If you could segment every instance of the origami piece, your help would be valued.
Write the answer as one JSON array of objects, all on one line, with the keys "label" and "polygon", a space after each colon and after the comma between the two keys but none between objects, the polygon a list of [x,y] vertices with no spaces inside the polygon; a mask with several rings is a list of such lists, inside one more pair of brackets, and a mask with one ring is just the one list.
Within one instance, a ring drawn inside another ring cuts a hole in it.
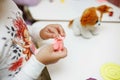
[{"label": "origami piece", "polygon": [[64,37],[59,37],[55,38],[53,46],[54,50],[57,51],[63,50],[63,41]]},{"label": "origami piece", "polygon": [[101,68],[101,74],[104,80],[120,80],[120,65],[112,63],[106,63],[108,64],[104,64]]}]

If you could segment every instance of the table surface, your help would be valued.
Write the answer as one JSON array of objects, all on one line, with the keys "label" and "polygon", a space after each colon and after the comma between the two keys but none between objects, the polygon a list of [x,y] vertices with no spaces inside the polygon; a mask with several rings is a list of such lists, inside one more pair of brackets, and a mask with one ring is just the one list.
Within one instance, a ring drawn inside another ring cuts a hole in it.
[{"label": "table surface", "polygon": [[[52,79],[53,80],[85,80],[90,77],[93,77],[97,79],[98,80],[103,80],[100,74],[100,69],[103,64],[111,62],[115,63],[120,64],[120,24],[116,23],[115,24],[111,23],[102,23],[101,28],[100,26],[100,31],[99,35],[95,36],[94,36],[90,39],[85,39],[80,36],[74,36],[74,35],[71,29],[68,28],[68,23],[66,22],[38,22],[34,24],[33,27],[36,26],[44,26],[48,24],[61,24],[65,30],[66,34],[66,37],[64,41],[64,45],[67,47],[68,51],[68,56],[65,58],[54,64],[48,65],[48,70]],[[50,40],[48,41],[42,42],[46,44],[46,42],[51,42],[54,40]]]},{"label": "table surface", "polygon": [[112,4],[108,2],[98,2],[101,0],[97,1],[99,0],[84,0],[86,1],[80,0],[64,0],[66,1],[62,4],[61,2],[60,4],[60,0],[56,0],[52,3],[49,2],[49,0],[42,0],[40,4],[36,6],[32,7],[29,7],[29,9],[35,19],[39,19],[43,20],[46,19],[50,20],[48,19],[57,20],[55,19],[60,20],[69,20],[75,18],[79,16],[81,16],[82,13],[86,8],[94,6],[98,6],[104,4],[106,4],[112,7],[114,12],[114,13],[113,17],[110,17],[106,14],[104,15],[103,20],[112,21],[120,21],[120,8],[119,8]]},{"label": "table surface", "polygon": [[[67,47],[68,51],[68,56],[65,58],[54,64],[48,65],[47,67],[50,74],[52,80],[85,80],[89,78],[90,77],[96,78],[98,80],[103,80],[100,74],[100,69],[103,64],[111,62],[114,63],[120,64],[120,23],[102,23],[101,27],[100,28],[100,33],[96,36],[94,36],[90,39],[85,39],[80,36],[75,36],[72,31],[72,30],[68,28],[68,22],[38,22],[32,25],[35,26],[44,26],[48,24],[52,24],[57,23],[62,25],[65,30],[66,34],[66,37],[64,41],[64,45]],[[80,14],[79,12],[89,5],[93,5],[95,6],[99,4],[95,3],[95,0],[91,3],[92,0],[86,0],[85,2],[80,0],[74,0],[70,2],[69,2],[71,9],[67,8],[64,4],[68,4],[66,3],[57,5],[62,9],[57,10],[57,6],[54,1],[54,3],[48,3],[47,1],[42,3],[42,2],[36,7],[30,8],[34,17],[40,19],[70,19]],[[109,17],[105,16],[104,20],[118,20],[119,22],[119,19],[117,19],[119,11],[119,8],[115,7],[114,5],[110,4],[110,5],[114,6],[116,12],[118,11],[114,17],[114,18],[109,19]],[[51,5],[44,6],[43,3],[49,4]],[[77,2],[81,1],[81,5],[77,5],[80,4]],[[74,11],[70,12],[72,8]],[[48,40],[47,42],[51,42],[51,40]],[[56,6],[52,7],[50,7],[54,5],[56,5]],[[43,10],[47,8],[47,10]],[[85,5],[83,4],[84,2],[85,4]],[[80,8],[80,9],[78,8],[79,6]],[[50,12],[50,13],[47,12],[51,11]],[[103,3],[98,3],[101,4]],[[38,8],[38,7],[39,7],[39,11]],[[56,14],[59,13],[61,14]],[[63,12],[62,10],[63,8]],[[89,2],[86,2],[87,1]],[[73,4],[75,5],[72,5]],[[56,10],[53,10],[54,9]],[[45,42],[46,43],[46,40]]]}]

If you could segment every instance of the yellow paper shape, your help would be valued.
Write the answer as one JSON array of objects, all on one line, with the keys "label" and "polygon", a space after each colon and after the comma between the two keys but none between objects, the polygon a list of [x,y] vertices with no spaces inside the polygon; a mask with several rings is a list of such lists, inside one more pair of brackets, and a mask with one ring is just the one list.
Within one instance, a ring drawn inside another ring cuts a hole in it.
[{"label": "yellow paper shape", "polygon": [[64,0],[60,0],[62,4],[63,2],[64,4]]},{"label": "yellow paper shape", "polygon": [[101,68],[101,76],[102,76],[104,80],[120,80],[120,65],[112,63],[106,63],[108,64],[104,64]]}]

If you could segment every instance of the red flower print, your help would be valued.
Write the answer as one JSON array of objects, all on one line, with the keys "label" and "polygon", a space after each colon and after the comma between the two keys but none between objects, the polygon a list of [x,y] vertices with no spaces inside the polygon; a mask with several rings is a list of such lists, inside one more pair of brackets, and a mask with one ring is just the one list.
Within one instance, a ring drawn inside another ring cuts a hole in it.
[{"label": "red flower print", "polygon": [[13,22],[14,25],[17,29],[17,35],[20,39],[22,37],[22,33],[26,28],[27,30],[27,27],[22,18],[21,17],[17,17],[17,19],[14,19]]},{"label": "red flower print", "polygon": [[8,69],[11,71],[15,71],[21,66],[23,62],[23,58],[19,58],[21,59],[17,59],[19,60],[13,63],[12,62],[12,66]]},{"label": "red flower print", "polygon": [[27,55],[26,56],[26,58],[24,59],[28,60],[31,56],[33,52],[32,52],[30,48],[31,48],[31,46],[32,42],[27,28],[26,24],[25,24],[23,19],[21,17],[17,17],[17,18],[13,20],[13,23],[14,25],[17,30],[17,36],[18,38],[23,40],[24,44],[23,42],[22,44],[17,41],[16,41],[18,45],[22,46],[24,49],[23,50],[23,54]]}]

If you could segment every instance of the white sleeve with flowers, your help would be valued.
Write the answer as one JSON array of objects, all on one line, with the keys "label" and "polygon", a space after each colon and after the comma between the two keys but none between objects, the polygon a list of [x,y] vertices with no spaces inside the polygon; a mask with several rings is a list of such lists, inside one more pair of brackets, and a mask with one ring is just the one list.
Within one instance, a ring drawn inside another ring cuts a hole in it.
[{"label": "white sleeve with flowers", "polygon": [[42,71],[45,66],[45,65],[36,60],[35,56],[34,55],[36,49],[31,39],[31,36],[29,35],[28,28],[25,23],[21,16],[22,16],[22,13],[18,8],[15,3],[11,0],[4,0],[4,11],[6,11],[4,15],[1,19],[0,17],[0,80],[33,80],[37,79],[39,75],[40,75]]}]

